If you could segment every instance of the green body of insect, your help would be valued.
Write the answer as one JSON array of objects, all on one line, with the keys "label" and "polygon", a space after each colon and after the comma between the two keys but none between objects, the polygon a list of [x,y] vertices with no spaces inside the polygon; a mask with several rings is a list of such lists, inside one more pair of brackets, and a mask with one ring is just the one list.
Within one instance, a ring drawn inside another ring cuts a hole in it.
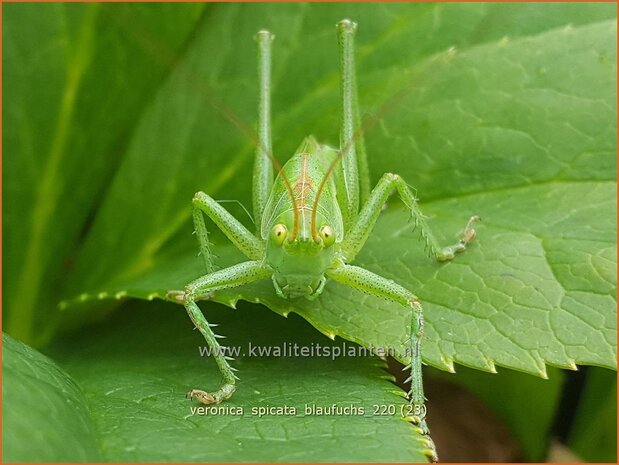
[{"label": "green body of insect", "polygon": [[[251,233],[215,200],[200,191],[194,198],[194,221],[207,274],[187,285],[184,291],[170,291],[170,297],[182,303],[211,348],[225,382],[218,391],[211,392],[195,389],[187,394],[205,404],[219,403],[234,394],[236,377],[227,359],[221,352],[215,335],[195,302],[221,289],[235,287],[262,279],[272,279],[275,290],[280,297],[312,299],[320,295],[328,279],[385,299],[395,301],[411,310],[410,334],[411,363],[406,369],[411,369],[409,398],[413,413],[409,418],[423,434],[428,457],[436,461],[436,452],[426,424],[420,346],[423,330],[423,310],[416,296],[403,286],[364,269],[350,264],[364,244],[390,194],[395,190],[409,210],[432,255],[441,260],[451,260],[456,252],[461,252],[476,235],[472,225],[477,216],[470,219],[459,241],[449,247],[440,247],[432,235],[410,189],[400,177],[388,172],[370,193],[365,152],[354,131],[359,124],[354,67],[354,40],[355,23],[344,19],[337,26],[341,54],[342,72],[341,87],[343,108],[339,150],[320,144],[312,137],[307,137],[274,179],[270,132],[270,49],[273,36],[267,31],[260,31],[256,36],[259,51],[260,99],[259,145],[256,153],[253,181],[253,207],[257,225],[257,235]],[[250,260],[218,271],[214,270],[203,214],[207,215]]]},{"label": "green body of insect", "polygon": [[[261,237],[267,242],[266,260],[273,270],[273,281],[277,294],[285,298],[301,297],[314,298],[321,293],[326,281],[325,272],[337,258],[335,243],[341,243],[344,233],[342,214],[336,198],[335,184],[331,181],[327,184],[317,205],[316,223],[319,228],[313,224],[312,215],[318,187],[330,164],[337,159],[337,152],[329,147],[319,145],[313,137],[307,137],[295,155],[288,161],[274,185],[262,218]],[[295,198],[295,205],[290,200],[290,194],[284,179],[290,180],[289,184]]]}]

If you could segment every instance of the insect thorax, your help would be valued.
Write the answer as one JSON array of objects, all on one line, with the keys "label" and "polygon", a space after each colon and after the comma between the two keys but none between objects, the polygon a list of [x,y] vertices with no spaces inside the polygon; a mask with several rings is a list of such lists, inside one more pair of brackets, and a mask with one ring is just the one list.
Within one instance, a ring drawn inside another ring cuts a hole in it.
[{"label": "insect thorax", "polygon": [[[263,215],[261,235],[267,242],[267,261],[274,270],[274,278],[276,289],[286,297],[309,296],[319,291],[324,280],[324,271],[332,264],[337,246],[344,234],[341,211],[336,199],[335,184],[331,178],[326,183],[316,206],[317,192],[330,164],[337,157],[337,152],[331,148],[320,144],[310,135],[303,142],[293,157],[286,163],[274,184]],[[317,231],[326,224],[332,229],[335,239],[334,244],[326,247],[322,240],[317,240]],[[273,237],[272,233],[275,226],[285,231],[286,239]],[[316,207],[316,224],[312,226],[312,212]]]},{"label": "insect thorax", "polygon": [[[337,156],[337,152],[333,148],[319,144],[313,136],[308,136],[284,166],[275,181],[265,208],[262,220],[261,237],[267,241],[272,227],[276,224],[284,223],[290,232],[294,229],[294,217],[298,217],[298,239],[308,239],[312,238],[311,219],[318,188],[327,171],[330,164]],[[337,202],[335,184],[332,176],[326,184],[317,204],[317,221],[316,228],[320,228],[324,224],[328,224],[333,228],[336,238],[336,242],[341,242],[344,234],[341,210]],[[296,207],[296,215],[294,210],[290,192],[286,185],[286,179],[294,195]]]}]

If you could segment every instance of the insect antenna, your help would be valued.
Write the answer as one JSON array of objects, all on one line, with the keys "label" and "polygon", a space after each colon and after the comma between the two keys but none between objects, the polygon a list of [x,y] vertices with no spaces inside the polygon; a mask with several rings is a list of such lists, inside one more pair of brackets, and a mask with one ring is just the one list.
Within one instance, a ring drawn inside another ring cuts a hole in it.
[{"label": "insect antenna", "polygon": [[318,187],[312,210],[311,222],[313,235],[316,226],[318,205],[326,184],[345,154],[349,151],[353,144],[362,138],[365,133],[369,130],[389,111],[393,108],[406,96],[411,92],[415,86],[414,85],[405,86],[385,100],[377,110],[363,121],[358,127],[334,159],[329,166]]},{"label": "insect antenna", "polygon": [[[204,96],[210,105],[216,110],[222,114],[224,118],[243,133],[245,137],[252,141],[270,161],[276,173],[282,180],[292,202],[294,215],[293,238],[298,231],[298,214],[297,203],[291,183],[284,172],[282,165],[273,154],[272,150],[263,143],[255,130],[233,110],[218,95],[203,78],[194,73],[189,67],[180,65],[180,54],[171,49],[165,42],[159,40],[146,30],[140,26],[139,22],[134,21],[125,14],[120,14],[115,11],[113,6],[102,4],[102,11],[110,16],[135,42],[139,47],[155,61],[166,68],[178,70],[182,77]],[[199,28],[199,23],[206,17],[204,12],[193,32]]]},{"label": "insect antenna", "polygon": [[249,211],[241,201],[234,199],[219,199],[215,201],[220,204],[223,203],[233,203],[239,205],[248,217],[252,224],[255,225],[255,221],[253,217]]},{"label": "insect antenna", "polygon": [[[277,174],[281,179],[290,198],[293,207],[294,223],[292,238],[296,237],[299,228],[298,211],[298,203],[291,183],[283,170],[282,164],[278,161],[269,147],[262,143],[256,131],[232,110],[205,81],[188,67],[179,65],[181,54],[173,50],[164,42],[158,39],[127,15],[117,13],[113,5],[102,4],[101,9],[103,13],[107,14],[137,43],[140,48],[154,60],[167,67],[177,69],[192,86],[205,96],[211,106],[255,144],[270,161]],[[357,127],[338,154],[329,166],[318,187],[312,210],[311,221],[312,235],[317,239],[316,221],[319,201],[328,181],[345,154],[349,151],[355,142],[362,141],[363,134],[373,127],[387,112],[397,105],[402,98],[410,93],[416,87],[412,85],[406,85],[390,97],[371,115],[360,124],[355,120]],[[358,108],[355,94],[354,107]],[[207,16],[203,13],[202,20]]]}]

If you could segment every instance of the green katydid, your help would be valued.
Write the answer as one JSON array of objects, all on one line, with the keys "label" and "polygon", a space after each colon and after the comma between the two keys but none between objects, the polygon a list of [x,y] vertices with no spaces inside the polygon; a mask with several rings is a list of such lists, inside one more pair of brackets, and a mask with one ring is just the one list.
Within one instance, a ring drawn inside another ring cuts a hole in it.
[{"label": "green katydid", "polygon": [[[370,193],[366,154],[359,129],[359,116],[354,65],[354,38],[356,24],[349,20],[343,20],[336,25],[340,51],[342,112],[339,150],[320,144],[311,136],[307,137],[274,179],[274,160],[271,154],[270,103],[270,75],[272,34],[264,29],[258,32],[260,93],[258,143],[253,170],[253,209],[257,230],[256,236],[246,228],[214,199],[200,191],[193,198],[193,218],[207,274],[188,284],[184,291],[171,291],[168,296],[183,304],[195,326],[201,332],[215,357],[224,382],[216,392],[192,389],[187,395],[204,404],[216,404],[232,396],[236,388],[236,377],[211,328],[195,302],[217,291],[271,278],[277,295],[287,299],[302,298],[313,299],[320,295],[328,279],[379,297],[397,302],[411,309],[410,337],[411,369],[409,399],[412,407],[413,421],[426,438],[428,457],[436,459],[436,454],[426,425],[420,348],[424,324],[422,307],[417,297],[403,286],[351,263],[366,241],[385,203],[392,192],[396,191],[410,212],[431,254],[439,260],[450,260],[476,237],[473,223],[479,218],[474,216],[468,222],[459,240],[453,245],[441,247],[432,234],[413,194],[403,179],[396,174],[386,173]],[[207,215],[250,260],[215,272],[203,214]]]}]

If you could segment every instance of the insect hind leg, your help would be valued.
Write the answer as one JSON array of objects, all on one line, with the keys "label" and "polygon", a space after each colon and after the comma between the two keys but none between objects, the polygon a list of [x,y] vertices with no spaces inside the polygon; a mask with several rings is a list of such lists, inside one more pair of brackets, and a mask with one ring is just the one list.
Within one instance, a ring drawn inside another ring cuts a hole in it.
[{"label": "insect hind leg", "polygon": [[358,124],[358,118],[355,114],[358,109],[357,102],[354,57],[354,40],[357,24],[345,18],[336,25],[340,54],[340,64],[341,72],[340,87],[342,108],[340,134],[340,146],[341,168],[336,171],[337,195],[342,210],[345,226],[350,226],[358,212],[360,192],[359,177],[359,162],[357,156],[355,140],[355,124]]},{"label": "insect hind leg", "polygon": [[273,181],[271,125],[271,44],[275,36],[266,30],[261,30],[255,36],[258,46],[258,66],[260,97],[259,106],[258,145],[256,149],[253,173],[253,207],[256,229],[259,233],[261,229],[262,216],[267,203]]}]

